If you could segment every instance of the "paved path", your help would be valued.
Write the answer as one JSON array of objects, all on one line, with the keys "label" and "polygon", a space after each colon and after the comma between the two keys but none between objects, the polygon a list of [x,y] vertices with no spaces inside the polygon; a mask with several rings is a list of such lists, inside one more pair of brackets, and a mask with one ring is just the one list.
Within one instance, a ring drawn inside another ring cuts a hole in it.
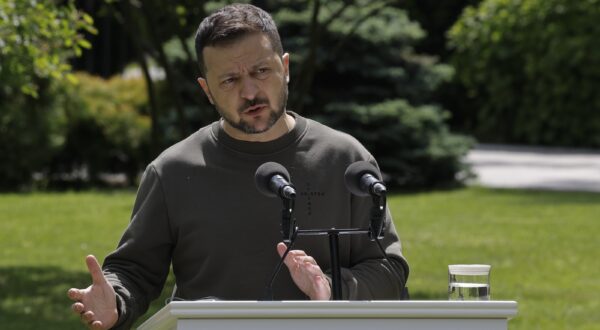
[{"label": "paved path", "polygon": [[479,145],[467,155],[466,161],[472,165],[477,178],[475,182],[484,186],[502,188],[518,188],[575,191],[587,191],[600,192],[600,151],[585,151],[554,148],[541,148],[493,145]]}]

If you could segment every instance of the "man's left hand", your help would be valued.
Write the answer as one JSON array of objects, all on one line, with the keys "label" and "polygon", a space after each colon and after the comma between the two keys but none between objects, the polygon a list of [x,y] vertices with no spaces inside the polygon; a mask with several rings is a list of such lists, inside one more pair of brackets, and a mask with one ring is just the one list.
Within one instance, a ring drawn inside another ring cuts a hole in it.
[{"label": "man's left hand", "polygon": [[[284,261],[290,272],[292,278],[297,287],[313,300],[329,300],[331,296],[331,290],[329,282],[319,266],[313,257],[309,256],[303,250],[291,250],[286,257]],[[284,243],[279,243],[276,247],[281,258],[287,248]]]}]

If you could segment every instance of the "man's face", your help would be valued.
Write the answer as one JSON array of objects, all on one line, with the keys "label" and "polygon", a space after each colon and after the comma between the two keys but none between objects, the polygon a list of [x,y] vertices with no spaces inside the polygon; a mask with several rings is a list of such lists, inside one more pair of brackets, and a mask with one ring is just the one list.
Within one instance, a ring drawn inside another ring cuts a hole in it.
[{"label": "man's face", "polygon": [[199,82],[211,102],[225,121],[226,128],[233,129],[236,133],[244,135],[265,133],[280,120],[285,110],[288,92],[287,88],[289,63],[289,54],[284,54],[282,58],[274,51],[267,36],[261,33],[253,33],[224,46],[206,47],[203,51],[206,70],[205,79],[199,78]]}]

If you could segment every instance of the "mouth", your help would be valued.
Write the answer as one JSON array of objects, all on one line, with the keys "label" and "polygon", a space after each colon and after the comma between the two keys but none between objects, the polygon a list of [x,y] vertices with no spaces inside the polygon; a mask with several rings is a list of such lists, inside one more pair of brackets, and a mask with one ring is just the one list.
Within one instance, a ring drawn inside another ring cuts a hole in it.
[{"label": "mouth", "polygon": [[245,109],[242,113],[248,115],[255,115],[261,112],[262,110],[267,108],[267,104],[258,104],[249,107]]}]

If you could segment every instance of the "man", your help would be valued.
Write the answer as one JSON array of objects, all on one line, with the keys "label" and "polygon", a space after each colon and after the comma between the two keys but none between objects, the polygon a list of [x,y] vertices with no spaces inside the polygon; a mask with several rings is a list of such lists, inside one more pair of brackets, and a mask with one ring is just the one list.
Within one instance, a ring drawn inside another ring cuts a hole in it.
[{"label": "man", "polygon": [[[169,148],[148,166],[139,188],[131,220],[116,251],[106,257],[102,270],[93,255],[85,258],[94,283],[86,289],[69,289],[68,296],[76,302],[71,307],[91,329],[129,328],[161,291],[172,263],[177,286],[177,298],[191,300],[210,296],[230,300],[256,300],[262,298],[271,273],[286,247],[281,241],[280,224],[281,202],[259,194],[254,183],[254,173],[259,166],[268,161],[278,162],[288,169],[297,192],[295,216],[300,229],[367,228],[369,222],[370,198],[352,196],[345,188],[343,175],[348,165],[358,160],[376,161],[354,138],[286,110],[289,76],[289,54],[283,52],[277,29],[270,15],[255,6],[235,4],[225,7],[203,20],[196,35],[196,48],[202,75],[198,82],[223,119],[199,130],[186,139]],[[340,237],[340,249],[344,299],[398,299],[404,287],[408,271],[390,215],[387,210],[386,231],[382,243],[394,266],[386,263],[376,245],[365,235]],[[287,272],[281,274],[273,284],[274,299],[331,299],[328,240],[322,237],[300,237],[285,261]]]}]

